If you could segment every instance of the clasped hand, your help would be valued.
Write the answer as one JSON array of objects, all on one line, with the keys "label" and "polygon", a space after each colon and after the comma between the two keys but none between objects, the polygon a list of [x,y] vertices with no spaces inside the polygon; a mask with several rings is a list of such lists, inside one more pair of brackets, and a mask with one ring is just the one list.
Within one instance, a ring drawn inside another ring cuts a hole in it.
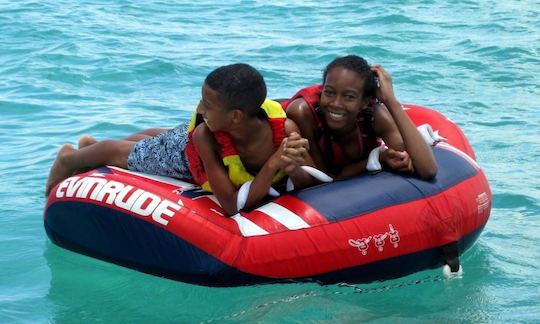
[{"label": "clasped hand", "polygon": [[307,139],[303,138],[296,132],[292,132],[289,136],[284,139],[280,147],[276,153],[280,155],[280,167],[286,174],[290,176],[296,171],[298,167],[306,164],[306,158],[308,155],[309,148],[309,144]]}]

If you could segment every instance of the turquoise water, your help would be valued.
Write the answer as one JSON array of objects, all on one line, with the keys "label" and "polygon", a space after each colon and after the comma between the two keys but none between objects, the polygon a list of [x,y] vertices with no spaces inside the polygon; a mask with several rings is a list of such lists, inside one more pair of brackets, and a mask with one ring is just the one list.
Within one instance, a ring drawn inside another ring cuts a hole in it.
[{"label": "turquoise water", "polygon": [[[412,322],[427,323],[482,322],[540,322],[540,183],[540,5],[539,1],[354,1],[339,1],[338,5],[318,1],[232,1],[220,6],[213,1],[85,1],[0,1],[0,178],[0,323],[221,322],[303,323]],[[270,98],[288,97],[301,87],[320,81],[322,67],[337,55],[357,54],[386,67],[392,73],[395,91],[402,102],[434,107],[459,124],[468,136],[491,185],[494,199],[491,218],[479,240],[462,258],[465,273],[463,279],[443,280],[438,269],[422,272],[401,279],[353,287],[288,284],[233,288],[206,288],[158,278],[78,255],[53,245],[47,238],[42,223],[44,183],[58,147],[65,142],[75,143],[78,137],[89,132],[99,139],[117,138],[148,127],[171,127],[188,118],[199,97],[202,80],[216,66],[242,61],[259,68],[267,80]]]}]

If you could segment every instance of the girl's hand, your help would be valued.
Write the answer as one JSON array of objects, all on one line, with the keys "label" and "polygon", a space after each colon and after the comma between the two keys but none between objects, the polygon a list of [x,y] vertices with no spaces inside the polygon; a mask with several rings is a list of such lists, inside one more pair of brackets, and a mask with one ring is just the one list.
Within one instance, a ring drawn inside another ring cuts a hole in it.
[{"label": "girl's hand", "polygon": [[292,132],[286,139],[286,148],[289,148],[298,149],[306,152],[309,151],[309,143],[307,139],[303,138],[296,132]]},{"label": "girl's hand", "polygon": [[307,156],[309,147],[308,141],[300,136],[297,132],[293,132],[286,138],[284,140],[278,151],[281,151],[281,168],[289,175],[295,172],[296,168],[300,166],[305,165],[305,157]]},{"label": "girl's hand", "polygon": [[389,148],[380,154],[380,161],[385,163],[391,170],[398,172],[413,173],[414,171],[413,165],[409,155],[406,151],[399,151]]},{"label": "girl's hand", "polygon": [[370,68],[377,76],[379,82],[379,86],[376,91],[376,95],[379,100],[386,104],[391,100],[396,100],[393,89],[392,78],[386,70],[382,66],[378,65],[375,65]]}]

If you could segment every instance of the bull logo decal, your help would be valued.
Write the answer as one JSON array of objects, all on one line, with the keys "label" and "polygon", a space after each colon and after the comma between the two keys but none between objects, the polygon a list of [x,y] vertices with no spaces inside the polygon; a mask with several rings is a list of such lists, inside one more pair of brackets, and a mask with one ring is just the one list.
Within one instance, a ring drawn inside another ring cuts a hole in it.
[{"label": "bull logo decal", "polygon": [[358,240],[349,239],[349,241],[348,241],[351,246],[358,248],[358,250],[363,254],[361,255],[366,255],[368,251],[367,251],[369,247],[369,242],[371,241],[372,237],[370,236],[366,238],[356,239]]},{"label": "bull logo decal", "polygon": [[362,255],[368,255],[369,244],[373,241],[374,246],[379,252],[383,252],[387,238],[389,242],[394,248],[398,248],[400,240],[399,233],[390,223],[389,225],[389,229],[387,232],[371,235],[367,237],[356,239],[349,239],[348,241],[349,245],[356,248],[360,251]]}]

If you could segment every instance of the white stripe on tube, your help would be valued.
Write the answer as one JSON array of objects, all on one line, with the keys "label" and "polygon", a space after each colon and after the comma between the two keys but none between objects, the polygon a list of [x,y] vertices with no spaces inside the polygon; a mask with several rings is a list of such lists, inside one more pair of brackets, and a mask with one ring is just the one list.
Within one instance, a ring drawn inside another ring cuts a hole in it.
[{"label": "white stripe on tube", "polygon": [[269,234],[269,233],[248,219],[239,214],[237,214],[231,217],[231,218],[236,221],[243,236],[254,236],[265,235]]},{"label": "white stripe on tube", "polygon": [[264,213],[271,217],[276,221],[280,223],[289,229],[295,229],[308,228],[311,226],[297,215],[286,208],[278,204],[272,202],[267,204],[256,209],[256,210]]}]

